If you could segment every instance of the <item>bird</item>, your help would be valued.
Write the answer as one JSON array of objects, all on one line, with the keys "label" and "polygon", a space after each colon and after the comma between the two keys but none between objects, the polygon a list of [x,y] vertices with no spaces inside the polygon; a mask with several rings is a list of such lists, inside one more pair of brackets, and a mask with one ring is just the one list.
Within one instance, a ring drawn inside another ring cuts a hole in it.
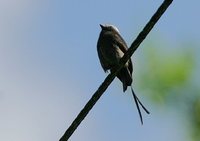
[{"label": "bird", "polygon": [[[119,67],[119,64],[120,60],[126,52],[128,49],[128,47],[125,41],[120,34],[120,33],[117,27],[111,24],[100,24],[101,30],[97,43],[97,51],[101,66],[105,72],[108,72],[109,69],[111,73],[114,72],[115,69]],[[140,104],[141,106],[148,115],[150,113],[144,106],[136,95],[131,85],[133,81],[132,77],[133,69],[133,65],[131,59],[129,59],[117,74],[117,78],[122,82],[123,88],[123,92],[125,92],[126,91],[128,86],[131,86],[131,90],[140,118],[142,124],[143,124],[143,120],[139,105]]]}]

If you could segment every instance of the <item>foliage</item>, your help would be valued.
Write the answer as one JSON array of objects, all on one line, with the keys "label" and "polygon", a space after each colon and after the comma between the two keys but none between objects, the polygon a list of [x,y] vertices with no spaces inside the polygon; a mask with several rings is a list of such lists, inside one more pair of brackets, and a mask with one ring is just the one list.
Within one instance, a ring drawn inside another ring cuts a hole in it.
[{"label": "foliage", "polygon": [[184,49],[184,48],[180,51],[173,48],[168,49],[162,49],[158,48],[151,46],[153,47],[144,47],[143,56],[140,56],[140,68],[138,76],[137,80],[139,81],[139,88],[152,99],[155,103],[160,104],[164,104],[162,105],[168,106],[181,113],[188,123],[184,123],[191,125],[188,129],[189,133],[191,133],[191,139],[195,141],[199,141],[200,137],[200,91],[199,87],[195,83],[194,79],[195,65],[195,55],[194,51],[190,48],[190,50]]},{"label": "foliage", "polygon": [[172,49],[174,51],[160,50],[158,48],[152,47],[145,47],[145,49],[141,64],[142,68],[142,70],[140,70],[139,78],[139,84],[141,89],[143,90],[150,91],[151,97],[151,98],[157,102],[164,102],[169,95],[181,94],[179,93],[172,94],[172,91],[179,89],[182,89],[190,79],[193,71],[194,69],[194,60],[193,53],[190,51],[185,50],[181,52],[175,51]]}]

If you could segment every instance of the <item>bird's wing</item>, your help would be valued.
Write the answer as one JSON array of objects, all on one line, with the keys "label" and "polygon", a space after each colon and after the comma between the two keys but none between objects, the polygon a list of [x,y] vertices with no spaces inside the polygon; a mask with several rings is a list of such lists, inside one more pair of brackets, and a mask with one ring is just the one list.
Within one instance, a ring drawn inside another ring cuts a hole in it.
[{"label": "bird's wing", "polygon": [[114,42],[118,45],[116,46],[120,46],[119,47],[122,51],[124,54],[128,49],[127,44],[126,43],[123,38],[122,38],[120,34],[116,33],[115,33],[113,37]]},{"label": "bird's wing", "polygon": [[[128,49],[126,42],[124,40],[120,35],[121,34],[116,33],[113,38],[114,41],[115,39],[115,42],[122,52],[125,53]],[[133,67],[131,59],[129,59],[128,64],[128,68],[130,72],[131,75],[133,71]]]},{"label": "bird's wing", "polygon": [[107,63],[106,62],[105,58],[103,56],[100,45],[98,43],[97,46],[97,50],[99,59],[102,67],[105,72],[107,72],[107,71],[109,68],[109,64]]}]

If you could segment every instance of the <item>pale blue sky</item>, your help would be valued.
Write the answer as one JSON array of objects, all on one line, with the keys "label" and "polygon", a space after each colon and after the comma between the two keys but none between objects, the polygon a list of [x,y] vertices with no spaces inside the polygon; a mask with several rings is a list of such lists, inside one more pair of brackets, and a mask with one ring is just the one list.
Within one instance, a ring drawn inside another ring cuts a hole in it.
[{"label": "pale blue sky", "polygon": [[[100,30],[99,23],[111,23],[117,26],[125,39],[129,45],[150,18],[162,1],[163,0],[131,0],[115,1],[103,0],[99,1],[91,0],[82,1],[78,0],[0,0],[0,63],[1,67],[0,72],[0,140],[5,141],[9,141],[13,140],[18,141],[55,141],[59,139],[75,117],[83,107],[106,76],[101,67],[97,56],[96,45]],[[144,125],[141,126],[136,108],[129,91],[127,94],[123,94],[120,82],[116,79],[111,85],[86,118],[71,137],[71,141],[80,141],[84,140],[91,141],[109,141],[113,140],[118,141],[124,140],[157,141],[188,141],[184,125],[181,125],[180,117],[175,112],[163,107],[157,108],[143,95],[139,96],[152,113],[151,115],[144,115]],[[156,36],[165,41],[173,47],[179,46],[186,42],[199,43],[200,37],[200,32],[199,27],[200,23],[199,12],[200,1],[196,0],[191,1],[175,0],[173,3],[146,39],[156,41]],[[142,47],[138,50],[142,51]]]}]

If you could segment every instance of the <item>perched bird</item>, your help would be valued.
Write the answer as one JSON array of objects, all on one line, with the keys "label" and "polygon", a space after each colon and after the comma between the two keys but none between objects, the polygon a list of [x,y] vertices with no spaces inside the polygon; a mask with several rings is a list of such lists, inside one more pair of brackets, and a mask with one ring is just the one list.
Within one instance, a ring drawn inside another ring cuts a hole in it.
[{"label": "perched bird", "polygon": [[[98,55],[101,65],[105,72],[109,71],[110,69],[111,73],[115,70],[114,69],[118,67],[120,59],[122,58],[124,54],[128,49],[127,45],[123,38],[121,36],[118,29],[115,26],[107,24],[104,25],[100,24],[102,30],[101,30],[97,44],[97,49]],[[117,75],[117,78],[122,82],[123,86],[123,92],[125,92],[126,91],[128,86],[131,86],[132,82],[132,77],[133,67],[131,59],[129,59],[124,66],[119,72]],[[132,92],[138,111],[140,116],[141,122],[143,125],[143,121],[139,105],[140,104],[145,111],[149,114],[149,112],[143,105],[135,94],[132,87],[131,88]]]}]

